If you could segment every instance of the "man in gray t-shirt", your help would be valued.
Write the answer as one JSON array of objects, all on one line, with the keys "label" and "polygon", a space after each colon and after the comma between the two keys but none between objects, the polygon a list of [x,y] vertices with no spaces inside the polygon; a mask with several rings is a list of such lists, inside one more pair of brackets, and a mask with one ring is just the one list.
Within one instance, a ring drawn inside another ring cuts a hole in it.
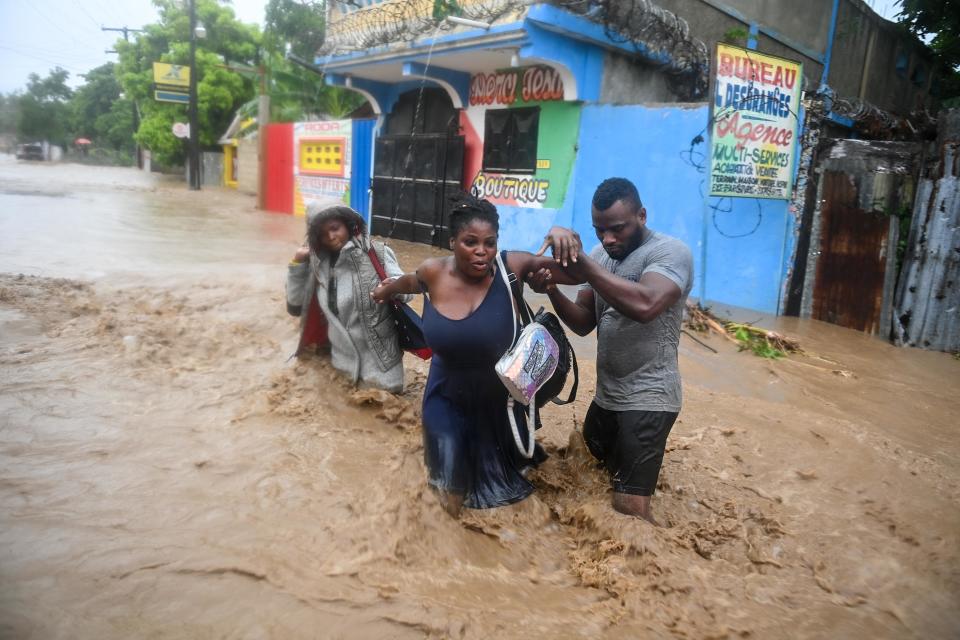
[{"label": "man in gray t-shirt", "polygon": [[662,462],[666,440],[681,407],[682,395],[677,354],[684,305],[693,281],[692,253],[683,242],[646,228],[646,211],[633,184],[624,178],[611,178],[600,184],[593,197],[592,222],[601,245],[585,256],[578,234],[570,230],[554,226],[540,251],[552,246],[554,256],[573,275],[585,280],[573,302],[549,282],[549,272],[542,270],[530,282],[535,290],[547,292],[558,315],[572,330],[582,336],[597,328],[597,393],[584,421],[583,434],[589,449],[606,466],[612,478],[614,508],[623,513],[642,517],[655,524],[650,505]]}]

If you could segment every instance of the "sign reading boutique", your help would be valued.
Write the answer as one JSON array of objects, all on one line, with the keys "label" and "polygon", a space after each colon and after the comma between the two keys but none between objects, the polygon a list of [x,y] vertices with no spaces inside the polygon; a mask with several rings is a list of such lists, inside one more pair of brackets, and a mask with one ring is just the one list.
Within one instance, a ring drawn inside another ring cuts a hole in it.
[{"label": "sign reading boutique", "polygon": [[800,63],[724,44],[718,44],[711,137],[710,196],[721,196],[782,199],[791,198],[800,95],[803,75]]}]

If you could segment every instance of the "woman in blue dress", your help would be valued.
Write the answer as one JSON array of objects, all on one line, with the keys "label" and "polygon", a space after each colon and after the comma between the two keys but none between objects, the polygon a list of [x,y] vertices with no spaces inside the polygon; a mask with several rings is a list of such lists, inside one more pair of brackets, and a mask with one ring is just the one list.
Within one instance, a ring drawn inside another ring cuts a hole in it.
[{"label": "woman in blue dress", "polygon": [[[494,205],[465,194],[455,199],[449,222],[453,256],[425,260],[414,273],[385,281],[371,293],[379,303],[404,293],[424,293],[423,329],[426,340],[434,353],[424,394],[422,415],[425,457],[430,483],[438,492],[442,506],[456,517],[463,506],[480,509],[506,505],[524,499],[534,490],[524,474],[547,457],[538,444],[533,457],[527,460],[516,448],[507,414],[507,391],[495,372],[494,365],[510,346],[515,335],[513,297],[496,266],[499,220]],[[520,283],[541,269],[548,269],[554,282],[577,284],[553,259],[524,252],[501,252],[501,256],[509,271],[520,276]],[[528,435],[524,407],[516,406],[514,413],[522,441],[527,441]]]}]

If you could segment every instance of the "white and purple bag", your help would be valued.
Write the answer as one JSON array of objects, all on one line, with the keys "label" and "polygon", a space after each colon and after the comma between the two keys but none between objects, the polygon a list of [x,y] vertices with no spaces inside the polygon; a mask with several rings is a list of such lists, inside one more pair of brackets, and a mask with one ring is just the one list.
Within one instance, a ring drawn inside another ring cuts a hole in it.
[{"label": "white and purple bag", "polygon": [[[507,404],[507,412],[515,442],[520,452],[527,458],[532,458],[535,446],[536,393],[553,375],[557,367],[559,356],[559,346],[544,326],[536,322],[531,322],[524,327],[518,337],[516,331],[516,309],[506,268],[499,252],[496,257],[498,270],[510,293],[514,332],[512,345],[495,365],[496,372],[510,394]],[[517,402],[528,407],[528,425],[529,441],[526,446],[522,443],[513,410],[514,406]]]}]

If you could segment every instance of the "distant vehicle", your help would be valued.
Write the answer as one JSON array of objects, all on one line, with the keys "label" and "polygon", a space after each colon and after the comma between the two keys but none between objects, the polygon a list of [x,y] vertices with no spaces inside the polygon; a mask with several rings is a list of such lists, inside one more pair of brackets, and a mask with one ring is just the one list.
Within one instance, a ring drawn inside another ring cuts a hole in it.
[{"label": "distant vehicle", "polygon": [[45,160],[45,156],[43,144],[39,142],[34,143],[19,144],[16,149],[16,158],[24,160]]}]

